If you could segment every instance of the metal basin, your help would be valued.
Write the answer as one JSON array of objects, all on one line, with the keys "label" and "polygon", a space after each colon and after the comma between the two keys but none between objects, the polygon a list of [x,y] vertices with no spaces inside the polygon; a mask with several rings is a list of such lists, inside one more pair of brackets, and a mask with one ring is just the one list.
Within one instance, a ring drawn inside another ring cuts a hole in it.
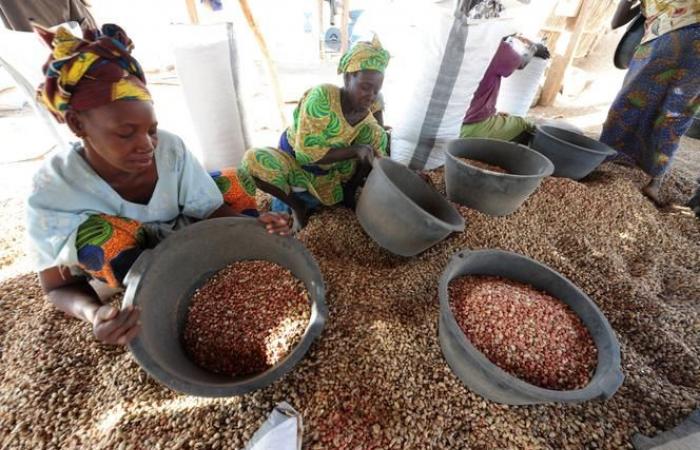
[{"label": "metal basin", "polygon": [[[522,204],[537,188],[543,179],[553,173],[554,167],[551,161],[537,152],[525,146],[505,141],[490,139],[456,139],[447,144],[445,171],[445,178],[447,195],[450,200],[493,216],[504,216],[516,211]],[[467,164],[457,158],[468,158],[499,166],[509,172],[504,174],[487,171]]]},{"label": "metal basin", "polygon": [[[324,299],[325,291],[321,273],[312,256],[298,240],[270,234],[254,219],[233,218],[221,218],[199,222],[173,233],[154,249],[141,255],[127,275],[124,304],[141,306],[142,330],[129,347],[137,363],[159,382],[177,391],[203,397],[219,397],[243,394],[267,386],[287,373],[302,359],[314,339],[320,335],[328,314]],[[252,259],[267,260],[285,267],[304,283],[309,293],[311,312],[311,319],[300,342],[287,356],[265,372],[253,376],[234,378],[213,373],[201,368],[189,359],[184,350],[181,338],[188,309],[194,291],[214,273],[235,261]]]},{"label": "metal basin", "polygon": [[531,147],[551,160],[555,167],[553,175],[578,180],[585,177],[598,167],[606,158],[617,153],[612,148],[598,141],[570,131],[546,125],[539,125],[537,129]]},{"label": "metal basin", "polygon": [[[570,281],[550,268],[522,255],[500,250],[483,250],[479,251],[462,251],[455,254],[441,276],[439,287],[440,315],[439,320],[439,338],[442,352],[450,367],[466,387],[479,395],[496,402],[514,405],[520,405],[559,402],[572,403],[610,398],[622,384],[624,377],[620,368],[620,348],[615,334],[604,315],[590,299]],[[474,347],[458,325],[449,304],[448,286],[451,280],[464,275],[486,275],[499,276],[531,285],[538,289],[546,292],[568,305],[580,318],[590,333],[598,350],[596,370],[589,384],[581,389],[564,391],[545,389],[526,382],[506,372],[488,360],[486,356]]]},{"label": "metal basin", "polygon": [[429,248],[445,238],[452,232],[460,232],[464,230],[465,223],[463,218],[447,200],[409,168],[387,158],[375,159],[373,168],[362,191],[356,210],[358,220],[365,231],[377,244],[395,254],[402,256],[413,256]]}]

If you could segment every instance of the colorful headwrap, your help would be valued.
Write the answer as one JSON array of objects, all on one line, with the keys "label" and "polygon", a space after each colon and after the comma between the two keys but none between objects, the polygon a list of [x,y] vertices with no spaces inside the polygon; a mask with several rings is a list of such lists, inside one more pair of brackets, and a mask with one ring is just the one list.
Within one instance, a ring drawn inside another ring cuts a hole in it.
[{"label": "colorful headwrap", "polygon": [[59,121],[63,121],[66,112],[69,108],[78,111],[83,111],[105,105],[118,100],[133,100],[150,101],[151,97],[146,87],[145,76],[139,64],[130,54],[134,44],[119,26],[112,24],[105,24],[101,31],[95,30],[85,31],[83,39],[76,37],[63,27],[54,32],[35,25],[35,29],[51,48],[52,52],[43,68],[46,80],[39,88],[38,97],[56,117]]},{"label": "colorful headwrap", "polygon": [[338,74],[355,72],[363,70],[372,70],[384,72],[388,64],[390,57],[389,52],[383,48],[378,38],[375,36],[372,42],[359,42],[344,54],[341,58],[338,67]]}]

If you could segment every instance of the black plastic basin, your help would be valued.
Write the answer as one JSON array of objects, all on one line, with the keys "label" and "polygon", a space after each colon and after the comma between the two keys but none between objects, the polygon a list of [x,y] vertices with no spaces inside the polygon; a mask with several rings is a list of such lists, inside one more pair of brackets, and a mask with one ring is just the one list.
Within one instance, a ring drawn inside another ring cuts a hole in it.
[{"label": "black plastic basin", "polygon": [[[440,315],[439,320],[439,338],[442,351],[449,366],[467,388],[490,400],[501,403],[519,405],[558,402],[574,403],[611,397],[621,385],[624,379],[620,366],[620,347],[613,330],[600,310],[583,292],[567,279],[552,269],[525,256],[501,250],[465,251],[455,254],[441,276],[439,287]],[[542,388],[526,382],[506,372],[493,363],[470,342],[457,323],[449,304],[448,286],[451,281],[463,275],[485,275],[498,276],[528,284],[553,296],[568,305],[580,318],[590,333],[598,350],[596,370],[589,384],[582,389],[561,391]]]},{"label": "black plastic basin", "polygon": [[594,139],[566,130],[541,124],[537,129],[531,147],[548,158],[555,165],[553,176],[569,178],[576,180],[582,179],[594,170],[608,157],[617,153],[612,148]]},{"label": "black plastic basin", "polygon": [[409,168],[387,158],[374,160],[373,168],[362,191],[356,210],[358,220],[365,231],[377,244],[395,254],[402,256],[413,256],[435,245],[453,232],[460,232],[464,230],[465,222],[456,209],[437,191]]},{"label": "black plastic basin", "polygon": [[[129,347],[137,363],[156,380],[173,389],[188,394],[207,397],[217,397],[239,395],[267,386],[291,370],[304,356],[314,339],[320,335],[328,315],[324,297],[325,289],[320,271],[312,256],[300,242],[292,238],[269,234],[255,219],[233,218],[221,218],[199,222],[173,233],[154,249],[141,255],[126,277],[125,305],[136,305],[142,308],[141,318],[142,330]],[[189,359],[181,343],[181,338],[191,298],[195,290],[212,275],[231,263],[240,260],[268,260],[291,270],[292,274],[304,283],[310,298],[311,318],[301,341],[287,356],[265,372],[251,376],[235,378],[210,372],[198,366]]]},{"label": "black plastic basin", "polygon": [[697,115],[691,119],[691,124],[686,133],[685,134],[687,137],[696,139],[700,139],[700,115]]},{"label": "black plastic basin", "polygon": [[[553,173],[554,167],[551,161],[539,153],[527,147],[515,143],[492,139],[457,139],[448,143],[446,152],[445,177],[447,195],[450,200],[493,216],[504,216],[516,211],[522,204],[537,188],[543,179]],[[470,165],[457,158],[468,158],[499,166],[509,172],[504,174],[484,170]]]}]

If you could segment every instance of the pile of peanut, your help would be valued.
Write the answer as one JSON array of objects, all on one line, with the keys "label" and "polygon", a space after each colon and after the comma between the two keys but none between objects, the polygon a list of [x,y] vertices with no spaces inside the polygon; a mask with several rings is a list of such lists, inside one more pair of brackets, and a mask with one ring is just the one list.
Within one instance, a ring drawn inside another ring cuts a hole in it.
[{"label": "pile of peanut", "polygon": [[474,159],[466,158],[457,158],[466,164],[486,171],[493,172],[501,174],[508,174],[509,172],[505,169],[499,166]]},{"label": "pile of peanut", "polygon": [[472,344],[496,365],[515,376],[540,387],[558,390],[570,390],[583,388],[590,380],[597,363],[597,350],[590,334],[580,319],[566,304],[546,293],[537,290],[531,286],[501,277],[487,276],[463,276],[452,281],[449,287],[450,305],[458,324]]},{"label": "pile of peanut", "polygon": [[[88,324],[65,316],[47,301],[33,272],[0,281],[0,443],[8,449],[243,449],[277,403],[285,400],[303,414],[304,449],[632,449],[630,439],[636,432],[651,436],[674,427],[700,405],[700,224],[694,214],[659,210],[639,192],[648,180],[642,172],[607,163],[582,182],[549,176],[516,213],[495,218],[466,207],[458,207],[468,227],[413,258],[397,257],[383,250],[364,233],[353,212],[343,207],[322,209],[297,236],[315,257],[324,278],[329,317],[323,332],[297,366],[274,384],[246,395],[215,399],[182,395],[159,384],[138,366],[127,349],[97,345]],[[455,252],[494,247],[526,255],[562,273],[591,298],[606,316],[620,343],[625,383],[611,399],[571,405],[508,406],[491,402],[467,389],[446,363],[439,343],[437,285],[443,270]],[[670,174],[666,184],[674,197],[688,199],[695,185]],[[438,189],[444,193],[442,170],[429,173]]]},{"label": "pile of peanut", "polygon": [[301,339],[310,319],[310,306],[307,293],[302,282],[295,278],[289,270],[268,261],[242,261],[231,264],[208,279],[194,294],[189,309],[183,337],[186,350],[192,359],[200,366],[214,372],[234,376],[252,375],[267,370],[287,355]]}]

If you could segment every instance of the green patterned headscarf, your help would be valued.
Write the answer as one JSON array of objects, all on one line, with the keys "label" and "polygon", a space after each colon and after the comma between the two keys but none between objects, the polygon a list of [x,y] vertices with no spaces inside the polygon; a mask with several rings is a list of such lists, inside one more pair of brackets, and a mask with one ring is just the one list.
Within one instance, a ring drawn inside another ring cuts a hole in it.
[{"label": "green patterned headscarf", "polygon": [[390,57],[389,52],[383,48],[376,35],[372,42],[359,42],[344,54],[341,58],[338,67],[338,74],[355,72],[363,70],[372,70],[384,72],[388,64]]}]

